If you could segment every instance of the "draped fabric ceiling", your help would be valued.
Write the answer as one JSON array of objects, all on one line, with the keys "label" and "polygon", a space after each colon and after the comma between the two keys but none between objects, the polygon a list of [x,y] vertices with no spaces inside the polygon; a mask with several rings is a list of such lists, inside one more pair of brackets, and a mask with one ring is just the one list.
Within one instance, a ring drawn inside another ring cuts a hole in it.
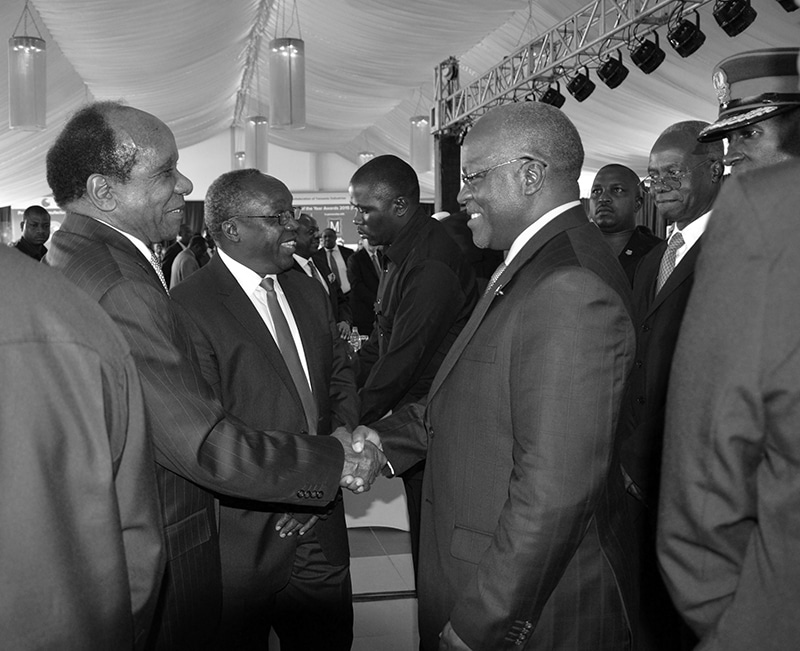
[{"label": "draped fabric ceiling", "polygon": [[[90,99],[119,99],[157,115],[173,129],[180,148],[194,145],[231,127],[255,20],[261,10],[269,15],[244,114],[268,114],[267,42],[276,36],[299,36],[296,25],[289,27],[290,2],[283,31],[280,0],[31,0],[30,5],[47,44],[48,128],[42,132],[9,131],[7,65],[0,66],[0,205],[21,205],[49,194],[43,158],[68,115]],[[310,152],[335,152],[355,163],[360,150],[409,156],[409,117],[427,113],[433,102],[433,69],[451,54],[460,59],[462,84],[474,79],[509,53],[587,4],[584,0],[297,0],[301,33],[306,45],[307,127],[301,130],[270,130],[270,141],[283,147]],[[708,39],[693,56],[682,60],[666,43],[665,28],[658,30],[668,59],[649,76],[634,67],[625,51],[623,59],[632,72],[620,87],[612,91],[596,79],[597,91],[581,104],[568,95],[563,109],[576,124],[584,140],[587,172],[610,162],[621,162],[644,174],[648,151],[659,132],[673,122],[688,119],[714,120],[718,109],[710,80],[713,66],[725,56],[752,49],[800,43],[800,12],[786,13],[775,0],[751,0],[759,15],[754,24],[734,39],[724,34],[711,17],[712,2],[701,9],[701,26]],[[5,45],[22,13],[24,0],[4,0],[0,5],[0,24]],[[433,175],[429,172],[420,179],[431,192]]]}]

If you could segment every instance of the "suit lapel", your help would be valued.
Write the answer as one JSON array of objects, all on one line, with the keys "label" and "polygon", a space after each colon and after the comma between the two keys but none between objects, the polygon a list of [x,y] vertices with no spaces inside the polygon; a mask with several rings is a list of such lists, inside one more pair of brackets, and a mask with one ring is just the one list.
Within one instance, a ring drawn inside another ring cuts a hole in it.
[{"label": "suit lapel", "polygon": [[511,281],[518,271],[532,259],[548,241],[565,230],[586,224],[587,219],[582,207],[576,206],[552,220],[530,239],[497,279],[493,288],[489,293],[482,296],[472,313],[469,320],[449,351],[434,379],[429,394],[429,401],[431,400],[453,368],[480,325],[485,315],[495,300],[500,300],[503,296],[503,288]]},{"label": "suit lapel", "polygon": [[157,285],[160,291],[164,292],[164,287],[157,273],[151,264],[128,238],[109,226],[99,221],[81,214],[68,213],[62,226],[65,232],[70,232],[93,241],[101,242],[107,246],[120,250],[132,259],[144,272],[150,279],[154,285]]},{"label": "suit lapel", "polygon": [[299,407],[303,407],[299,395],[281,353],[267,327],[250,300],[227,268],[218,257],[214,256],[209,263],[210,271],[209,290],[217,293],[222,304],[262,352],[273,369],[275,374],[284,384],[293,396]]}]

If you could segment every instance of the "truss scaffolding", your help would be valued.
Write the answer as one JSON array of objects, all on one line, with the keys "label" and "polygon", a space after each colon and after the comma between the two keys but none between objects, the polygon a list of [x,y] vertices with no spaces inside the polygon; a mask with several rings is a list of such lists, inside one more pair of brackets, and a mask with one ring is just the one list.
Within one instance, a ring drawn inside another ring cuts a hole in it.
[{"label": "truss scaffolding", "polygon": [[636,44],[661,26],[674,24],[712,0],[596,0],[525,45],[521,46],[480,77],[463,87],[459,87],[457,59],[450,57],[435,69],[436,98],[431,117],[431,131],[435,134],[462,134],[471,123],[492,107],[511,101],[536,99],[554,82],[569,76],[584,67],[595,67],[619,49]]}]

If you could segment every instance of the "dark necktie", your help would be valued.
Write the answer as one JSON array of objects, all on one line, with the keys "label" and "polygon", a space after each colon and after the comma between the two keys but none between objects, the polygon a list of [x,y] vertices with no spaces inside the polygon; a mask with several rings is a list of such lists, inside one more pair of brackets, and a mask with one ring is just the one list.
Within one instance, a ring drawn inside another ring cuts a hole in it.
[{"label": "dark necktie", "polygon": [[328,260],[329,265],[331,272],[335,275],[336,279],[341,287],[341,278],[340,273],[337,262],[334,256],[334,250],[327,250]]},{"label": "dark necktie", "polygon": [[278,300],[274,287],[274,279],[265,277],[260,283],[266,292],[267,304],[275,329],[277,344],[283,357],[301,400],[310,432],[313,436],[317,431],[318,410],[307,378],[302,366],[294,339],[287,320]]},{"label": "dark necktie", "polygon": [[310,257],[307,262],[308,263],[308,267],[311,272],[311,276],[319,282],[321,283],[327,294],[330,294],[330,291],[326,282],[322,277]]},{"label": "dark necktie", "polygon": [[379,279],[382,275],[382,269],[380,263],[378,259],[377,253],[374,253],[370,255],[377,274]]},{"label": "dark necktie", "polygon": [[670,239],[666,250],[662,258],[657,279],[656,292],[660,291],[675,268],[676,264],[676,257],[677,251],[684,243],[684,239],[680,231],[676,231]]}]

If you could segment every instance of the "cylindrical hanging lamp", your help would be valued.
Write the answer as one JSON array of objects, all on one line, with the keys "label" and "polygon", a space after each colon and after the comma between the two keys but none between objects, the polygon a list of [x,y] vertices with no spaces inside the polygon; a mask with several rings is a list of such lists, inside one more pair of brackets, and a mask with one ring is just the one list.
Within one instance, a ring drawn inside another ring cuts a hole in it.
[{"label": "cylindrical hanging lamp", "polygon": [[230,128],[230,144],[231,166],[231,170],[241,169],[244,167],[245,151],[245,141],[244,128],[240,125],[232,125]]},{"label": "cylindrical hanging lamp", "polygon": [[254,168],[258,169],[262,172],[267,174],[268,156],[268,146],[269,120],[263,116],[251,116],[246,119],[245,124],[245,159],[244,166],[247,168]]},{"label": "cylindrical hanging lamp", "polygon": [[[36,131],[46,129],[46,43],[39,33],[27,2],[12,36],[8,43],[9,128]],[[29,17],[38,36],[28,36],[27,29]],[[23,34],[17,35],[19,25],[23,23]]]},{"label": "cylindrical hanging lamp", "polygon": [[410,159],[411,165],[417,173],[422,173],[430,171],[432,167],[432,139],[430,131],[430,122],[428,117],[424,115],[418,115],[410,118]]},{"label": "cylindrical hanging lamp", "polygon": [[360,166],[371,160],[375,157],[375,153],[370,151],[362,151],[358,153],[358,162]]},{"label": "cylindrical hanging lamp", "polygon": [[290,128],[295,129],[305,127],[305,67],[304,40],[296,38],[276,38],[270,42],[269,65],[270,99],[270,123],[273,128]]}]

